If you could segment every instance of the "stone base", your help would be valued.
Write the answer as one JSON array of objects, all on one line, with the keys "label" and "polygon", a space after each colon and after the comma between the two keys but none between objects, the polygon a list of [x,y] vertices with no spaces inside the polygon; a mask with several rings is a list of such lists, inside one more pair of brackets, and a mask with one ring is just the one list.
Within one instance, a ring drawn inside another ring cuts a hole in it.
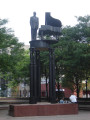
[{"label": "stone base", "polygon": [[47,49],[51,48],[51,45],[57,43],[59,41],[55,40],[32,40],[34,41],[30,41],[30,48],[34,48],[41,51],[45,50],[49,50]]},{"label": "stone base", "polygon": [[9,115],[14,117],[18,117],[31,116],[44,116],[59,115],[67,115],[74,114],[78,114],[78,104],[53,104],[45,103],[47,104],[42,103],[44,104],[28,104],[14,105],[10,105],[9,108]]}]

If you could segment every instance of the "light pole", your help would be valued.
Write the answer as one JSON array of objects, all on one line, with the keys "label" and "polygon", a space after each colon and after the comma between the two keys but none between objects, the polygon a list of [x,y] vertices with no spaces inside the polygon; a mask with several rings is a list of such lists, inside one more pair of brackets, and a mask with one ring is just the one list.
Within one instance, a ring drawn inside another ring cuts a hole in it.
[{"label": "light pole", "polygon": [[88,81],[88,78],[90,78],[90,77],[88,77],[86,79],[86,98],[88,98],[88,83],[87,85]]},{"label": "light pole", "polygon": [[88,76],[86,79],[86,98],[88,98],[88,93],[87,88]]}]

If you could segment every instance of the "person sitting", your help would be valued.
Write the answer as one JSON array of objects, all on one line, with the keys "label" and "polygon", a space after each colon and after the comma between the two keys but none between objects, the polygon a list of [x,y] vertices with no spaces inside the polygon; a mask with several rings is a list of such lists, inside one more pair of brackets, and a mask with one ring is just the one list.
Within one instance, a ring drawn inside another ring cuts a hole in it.
[{"label": "person sitting", "polygon": [[58,96],[56,99],[56,103],[60,102],[59,101]]},{"label": "person sitting", "polygon": [[71,96],[69,98],[72,104],[73,103],[77,103],[77,97],[73,94],[71,94]]},{"label": "person sitting", "polygon": [[64,102],[64,98],[63,98],[58,102],[61,103],[63,104]]}]

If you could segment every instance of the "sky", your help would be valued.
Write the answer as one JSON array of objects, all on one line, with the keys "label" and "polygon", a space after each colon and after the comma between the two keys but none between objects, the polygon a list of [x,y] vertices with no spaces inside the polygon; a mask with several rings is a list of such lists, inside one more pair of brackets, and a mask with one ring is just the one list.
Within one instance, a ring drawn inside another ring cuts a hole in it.
[{"label": "sky", "polygon": [[19,41],[19,42],[23,42],[25,45],[29,45],[29,41],[31,40],[31,36],[30,25],[29,20],[30,22],[30,17],[32,16],[34,11],[36,11],[37,15],[37,16],[39,19],[39,28],[41,25],[45,25],[45,12],[51,12],[51,16],[57,19],[61,20],[63,26],[70,25],[72,26],[76,24],[77,22],[77,18],[76,20],[75,16],[81,16],[90,15],[90,0],[0,0],[0,19],[8,19],[9,23],[8,21],[7,27],[10,28],[12,28],[14,31],[15,36],[18,37]]}]

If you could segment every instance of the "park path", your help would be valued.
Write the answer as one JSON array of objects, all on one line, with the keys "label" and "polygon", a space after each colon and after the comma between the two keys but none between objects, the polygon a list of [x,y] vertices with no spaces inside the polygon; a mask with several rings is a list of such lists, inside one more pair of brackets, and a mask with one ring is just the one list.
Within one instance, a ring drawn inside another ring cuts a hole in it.
[{"label": "park path", "polygon": [[49,116],[41,116],[27,117],[12,117],[8,115],[8,110],[0,110],[0,120],[90,120],[90,111],[86,111],[80,110],[78,114],[76,115],[63,115]]}]

